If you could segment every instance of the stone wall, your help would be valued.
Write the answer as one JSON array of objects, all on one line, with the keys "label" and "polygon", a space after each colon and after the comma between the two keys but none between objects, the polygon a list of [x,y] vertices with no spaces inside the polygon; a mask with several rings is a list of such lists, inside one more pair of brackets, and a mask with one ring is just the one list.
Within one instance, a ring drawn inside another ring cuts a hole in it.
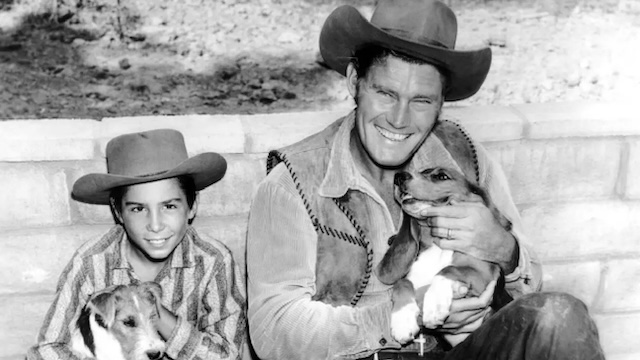
[{"label": "stone wall", "polygon": [[[322,129],[345,112],[323,112],[258,115],[192,116],[109,118],[101,120],[19,120],[0,122],[0,250],[0,336],[5,344],[0,351],[0,360],[23,358],[27,347],[32,345],[53,295],[58,276],[76,248],[88,238],[104,233],[113,224],[108,207],[82,204],[70,199],[69,192],[74,181],[84,173],[105,171],[104,146],[109,139],[119,134],[156,128],[176,128],[184,133],[190,154],[216,150],[227,158],[229,167],[226,177],[219,183],[201,193],[199,212],[195,225],[229,245],[243,269],[247,216],[253,192],[264,175],[266,153],[270,149],[286,145]],[[602,342],[609,359],[619,360],[640,358],[640,348],[635,344],[640,335],[640,169],[640,116],[619,104],[589,103],[561,103],[492,107],[447,108],[445,116],[456,119],[502,164],[531,240],[545,267],[545,290],[565,290],[587,303],[599,327]]]}]

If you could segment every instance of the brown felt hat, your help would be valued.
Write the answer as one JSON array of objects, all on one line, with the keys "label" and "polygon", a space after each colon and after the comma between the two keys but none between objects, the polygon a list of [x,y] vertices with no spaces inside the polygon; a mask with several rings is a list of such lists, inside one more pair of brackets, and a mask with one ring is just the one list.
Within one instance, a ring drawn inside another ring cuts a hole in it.
[{"label": "brown felt hat", "polygon": [[79,201],[96,204],[109,204],[110,193],[114,188],[155,181],[185,175],[192,177],[197,192],[218,181],[224,176],[227,166],[225,159],[219,154],[211,152],[203,153],[189,158],[187,152],[183,135],[178,131],[170,129],[161,129],[136,133],[120,135],[109,141],[106,148],[107,174],[95,173],[84,175],[73,184],[72,197]]},{"label": "brown felt hat", "polygon": [[460,51],[454,50],[457,34],[457,21],[454,12],[442,2],[435,0],[379,0],[369,23],[353,6],[344,5],[334,10],[325,21],[320,36],[320,52],[327,65],[345,76],[347,66],[357,51],[370,46],[378,46],[402,53],[425,61],[443,69],[448,77],[448,87],[445,93],[445,101],[452,101],[464,99],[471,96],[477,92],[487,76],[491,62],[491,49],[487,47],[475,50]]}]

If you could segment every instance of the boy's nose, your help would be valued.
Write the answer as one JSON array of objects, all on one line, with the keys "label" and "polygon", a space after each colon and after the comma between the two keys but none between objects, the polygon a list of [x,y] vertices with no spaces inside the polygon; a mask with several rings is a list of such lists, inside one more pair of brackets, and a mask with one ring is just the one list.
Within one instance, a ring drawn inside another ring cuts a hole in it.
[{"label": "boy's nose", "polygon": [[162,215],[160,212],[156,211],[150,211],[149,216],[148,228],[150,231],[157,232],[163,230],[164,226]]}]

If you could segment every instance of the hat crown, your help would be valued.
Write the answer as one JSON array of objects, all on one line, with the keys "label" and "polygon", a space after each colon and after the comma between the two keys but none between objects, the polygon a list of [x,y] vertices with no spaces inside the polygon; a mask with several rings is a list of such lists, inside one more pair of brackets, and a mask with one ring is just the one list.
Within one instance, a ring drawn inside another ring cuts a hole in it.
[{"label": "hat crown", "polygon": [[442,2],[435,0],[381,0],[375,9],[370,22],[381,29],[401,38],[415,42],[438,46],[454,50],[457,36],[457,20],[453,11]]},{"label": "hat crown", "polygon": [[170,129],[160,129],[132,134],[121,135],[111,140],[107,145],[106,151],[107,169],[109,174],[116,175],[141,177],[161,174],[174,168],[189,158],[185,144],[183,135],[178,131]]}]

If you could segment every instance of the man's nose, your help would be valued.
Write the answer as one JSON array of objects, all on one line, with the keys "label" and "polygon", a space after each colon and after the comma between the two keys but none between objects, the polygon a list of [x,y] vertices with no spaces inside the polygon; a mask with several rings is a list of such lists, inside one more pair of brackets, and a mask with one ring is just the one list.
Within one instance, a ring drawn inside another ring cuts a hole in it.
[{"label": "man's nose", "polygon": [[408,115],[409,108],[407,103],[403,101],[399,100],[394,106],[392,113],[391,119],[389,119],[389,123],[396,128],[402,128],[406,127],[409,123],[410,116]]}]

